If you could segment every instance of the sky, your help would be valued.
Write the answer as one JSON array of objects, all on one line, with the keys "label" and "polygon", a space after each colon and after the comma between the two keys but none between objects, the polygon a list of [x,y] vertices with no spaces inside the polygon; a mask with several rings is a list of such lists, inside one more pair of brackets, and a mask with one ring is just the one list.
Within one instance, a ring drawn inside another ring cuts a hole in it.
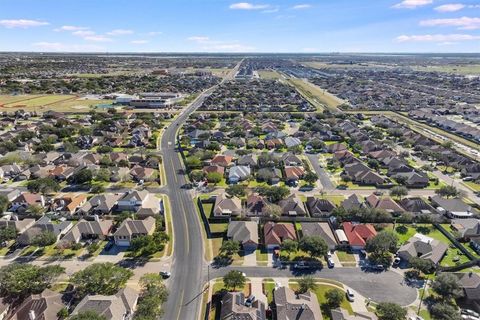
[{"label": "sky", "polygon": [[226,0],[0,0],[0,51],[79,52],[276,52],[280,53],[355,52],[480,52],[480,0],[275,0],[230,1]]}]

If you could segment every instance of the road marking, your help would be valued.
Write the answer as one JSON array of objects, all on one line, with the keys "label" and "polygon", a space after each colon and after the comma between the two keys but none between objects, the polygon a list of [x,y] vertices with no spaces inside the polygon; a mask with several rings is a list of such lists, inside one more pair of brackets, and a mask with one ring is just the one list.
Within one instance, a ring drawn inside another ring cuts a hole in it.
[{"label": "road marking", "polygon": [[178,316],[176,318],[177,320],[180,319],[181,311],[181,310],[183,306],[184,294],[184,290],[182,289],[180,301],[178,310]]},{"label": "road marking", "polygon": [[[178,184],[178,180],[176,175],[178,174],[175,172],[174,173],[174,177],[176,184]],[[175,166],[174,165],[173,160],[174,159],[170,158],[172,166],[172,170],[174,170]]]},{"label": "road marking", "polygon": [[185,228],[187,232],[185,234],[186,238],[185,245],[186,250],[185,250],[188,255],[189,251],[189,238],[188,227],[188,223],[186,217],[187,212],[185,208],[183,201],[181,204],[182,205],[183,217],[185,225]]}]

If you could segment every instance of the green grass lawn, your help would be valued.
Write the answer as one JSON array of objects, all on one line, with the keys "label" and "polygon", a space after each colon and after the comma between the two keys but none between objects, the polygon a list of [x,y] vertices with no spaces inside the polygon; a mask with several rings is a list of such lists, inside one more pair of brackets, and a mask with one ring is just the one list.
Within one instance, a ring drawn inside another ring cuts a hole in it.
[{"label": "green grass lawn", "polygon": [[355,263],[356,261],[354,255],[343,251],[336,251],[337,256],[341,263],[345,263],[343,262],[350,263]]},{"label": "green grass lawn", "polygon": [[226,231],[228,227],[228,223],[209,223],[210,231],[213,233],[227,232]]},{"label": "green grass lawn", "polygon": [[263,292],[267,298],[267,303],[269,304],[273,302],[273,291],[275,288],[275,284],[273,280],[274,279],[264,279],[263,284]]},{"label": "green grass lawn", "polygon": [[268,256],[267,252],[260,249],[257,249],[256,252],[256,256],[257,262],[267,262],[268,260]]},{"label": "green grass lawn", "polygon": [[[317,289],[313,290],[316,295],[317,295],[317,299],[321,307],[323,318],[327,320],[331,319],[330,314],[325,307],[326,305],[326,300],[325,295],[327,291],[334,289],[341,290],[338,287],[322,283],[321,284],[317,284]],[[350,314],[354,314],[351,304],[345,298],[342,303],[340,307],[346,310]],[[298,285],[294,283],[290,283],[289,285],[291,289],[296,290],[298,289]]]}]

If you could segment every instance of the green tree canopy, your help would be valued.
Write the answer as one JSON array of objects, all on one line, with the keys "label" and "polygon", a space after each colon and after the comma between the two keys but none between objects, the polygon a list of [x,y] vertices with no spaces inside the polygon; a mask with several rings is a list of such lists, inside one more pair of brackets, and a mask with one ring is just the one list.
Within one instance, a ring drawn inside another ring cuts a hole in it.
[{"label": "green tree canopy", "polygon": [[380,232],[375,236],[367,241],[366,248],[367,252],[374,252],[378,254],[386,253],[387,252],[394,253],[397,251],[398,241],[398,237],[395,232],[385,230]]},{"label": "green tree canopy", "polygon": [[162,278],[159,274],[153,273],[143,275],[140,280],[141,291],[137,308],[134,318],[136,320],[156,320],[162,314],[161,305],[167,300],[168,296],[168,292]]},{"label": "green tree canopy", "polygon": [[55,192],[58,192],[60,189],[60,185],[52,178],[41,178],[39,179],[33,180],[29,182],[28,181],[27,187],[30,192],[37,193],[47,194]]},{"label": "green tree canopy", "polygon": [[456,307],[448,303],[443,302],[439,302],[433,304],[430,309],[430,312],[434,319],[439,320],[460,320],[462,319],[460,313]]},{"label": "green tree canopy", "polygon": [[379,319],[380,320],[405,320],[407,315],[407,310],[403,308],[399,305],[394,303],[386,302],[382,302],[377,305],[376,312]]},{"label": "green tree canopy", "polygon": [[237,241],[231,240],[227,240],[222,243],[220,250],[220,252],[227,255],[227,256],[231,256],[236,253],[240,250],[240,243]]},{"label": "green tree canopy", "polygon": [[436,277],[432,284],[432,290],[440,296],[444,300],[446,300],[458,297],[461,293],[457,277],[450,273],[442,273]]},{"label": "green tree canopy", "polygon": [[97,314],[97,313],[91,310],[87,310],[85,311],[79,312],[79,313],[70,317],[69,320],[107,320],[107,318],[105,316]]},{"label": "green tree canopy", "polygon": [[106,262],[108,263],[95,263],[77,272],[72,276],[71,281],[75,286],[79,297],[82,297],[86,295],[93,295],[97,294],[108,295],[114,295],[122,286],[123,288],[128,280],[133,275],[132,271],[115,265],[112,263]]},{"label": "green tree canopy", "polygon": [[245,286],[246,278],[241,271],[233,270],[229,272],[223,277],[224,286],[228,289],[232,289],[234,290],[239,287],[243,288],[244,284]]},{"label": "green tree canopy", "polygon": [[299,289],[298,287],[298,293],[304,293],[310,290],[315,290],[317,287],[317,285],[314,278],[311,276],[305,276],[299,279],[298,280]]},{"label": "green tree canopy", "polygon": [[325,297],[327,301],[328,306],[332,309],[340,308],[341,303],[344,301],[345,293],[338,289],[330,289],[325,293]]},{"label": "green tree canopy", "polygon": [[49,231],[46,231],[39,234],[32,239],[32,245],[38,246],[39,247],[43,247],[48,246],[53,244],[57,241],[57,237],[54,233]]},{"label": "green tree canopy", "polygon": [[324,255],[328,252],[328,246],[324,239],[319,236],[306,236],[301,239],[301,240],[299,244],[299,248],[304,251],[310,254],[311,257],[320,257]]},{"label": "green tree canopy", "polygon": [[436,190],[435,191],[436,194],[446,198],[455,197],[459,196],[460,192],[459,191],[456,187],[449,185],[445,186],[443,186]]}]

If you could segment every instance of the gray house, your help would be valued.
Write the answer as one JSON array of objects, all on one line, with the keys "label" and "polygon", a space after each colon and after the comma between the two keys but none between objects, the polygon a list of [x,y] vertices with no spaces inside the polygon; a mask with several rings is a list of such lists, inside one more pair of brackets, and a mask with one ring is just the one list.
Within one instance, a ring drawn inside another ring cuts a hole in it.
[{"label": "gray house", "polygon": [[256,250],[258,246],[259,242],[258,230],[258,226],[257,222],[251,221],[231,221],[228,226],[227,237],[232,240],[237,241],[241,243],[243,248],[246,252],[252,252]]}]

